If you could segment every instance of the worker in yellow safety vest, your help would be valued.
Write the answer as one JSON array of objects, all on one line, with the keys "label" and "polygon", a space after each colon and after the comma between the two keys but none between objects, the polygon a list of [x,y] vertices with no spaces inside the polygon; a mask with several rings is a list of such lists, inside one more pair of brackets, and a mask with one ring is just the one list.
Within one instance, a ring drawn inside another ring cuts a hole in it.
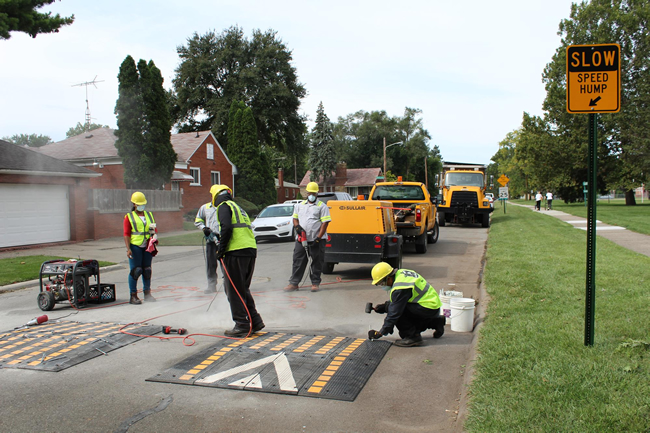
[{"label": "worker in yellow safety vest", "polygon": [[393,333],[393,328],[397,327],[401,339],[396,340],[394,345],[402,347],[420,346],[424,343],[420,333],[428,329],[434,329],[433,338],[439,338],[443,335],[446,318],[440,315],[440,308],[442,304],[436,291],[421,275],[414,271],[394,268],[386,262],[380,262],[373,267],[371,272],[373,285],[380,286],[389,293],[389,301],[379,305],[374,309],[377,313],[388,314],[380,331],[370,330],[368,334],[369,339],[378,339],[385,335]]}]

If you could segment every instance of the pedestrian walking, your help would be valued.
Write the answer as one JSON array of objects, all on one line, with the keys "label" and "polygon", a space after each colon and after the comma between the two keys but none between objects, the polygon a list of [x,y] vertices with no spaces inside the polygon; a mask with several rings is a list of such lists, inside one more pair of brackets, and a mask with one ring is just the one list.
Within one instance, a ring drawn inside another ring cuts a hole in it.
[{"label": "pedestrian walking", "polygon": [[541,202],[543,198],[541,192],[539,191],[538,190],[535,199],[536,201],[535,208],[537,211],[541,211]]},{"label": "pedestrian walking", "polygon": [[123,223],[123,232],[130,268],[128,280],[130,295],[129,303],[138,305],[142,303],[137,294],[137,280],[142,276],[144,300],[148,302],[155,301],[155,298],[151,295],[152,255],[151,249],[148,250],[150,239],[156,240],[157,236],[157,227],[152,213],[145,210],[147,201],[145,195],[139,191],[133,193],[131,197],[132,207],[131,212],[125,215]]},{"label": "pedestrian walking", "polygon": [[552,208],[553,195],[551,191],[547,191],[546,195],[547,205],[547,209],[549,210],[553,209]]}]

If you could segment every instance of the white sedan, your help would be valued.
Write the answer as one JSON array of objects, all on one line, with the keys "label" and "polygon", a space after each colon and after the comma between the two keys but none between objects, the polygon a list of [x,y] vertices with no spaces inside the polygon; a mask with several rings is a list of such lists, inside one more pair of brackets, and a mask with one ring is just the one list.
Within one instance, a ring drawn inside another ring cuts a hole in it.
[{"label": "white sedan", "polygon": [[260,212],[251,224],[252,229],[256,240],[283,239],[293,240],[295,236],[293,229],[293,220],[294,204],[274,204],[266,207]]}]

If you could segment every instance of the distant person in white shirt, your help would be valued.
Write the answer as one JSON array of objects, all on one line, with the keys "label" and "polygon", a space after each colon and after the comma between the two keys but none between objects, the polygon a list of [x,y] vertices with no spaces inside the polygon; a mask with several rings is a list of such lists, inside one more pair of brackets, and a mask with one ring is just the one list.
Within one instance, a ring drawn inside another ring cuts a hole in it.
[{"label": "distant person in white shirt", "polygon": [[540,191],[538,191],[535,198],[536,201],[535,208],[538,211],[542,210],[541,209],[541,202],[543,198],[543,197]]},{"label": "distant person in white shirt", "polygon": [[551,210],[552,208],[552,204],[553,196],[552,192],[548,191],[546,194],[547,204],[548,209]]}]

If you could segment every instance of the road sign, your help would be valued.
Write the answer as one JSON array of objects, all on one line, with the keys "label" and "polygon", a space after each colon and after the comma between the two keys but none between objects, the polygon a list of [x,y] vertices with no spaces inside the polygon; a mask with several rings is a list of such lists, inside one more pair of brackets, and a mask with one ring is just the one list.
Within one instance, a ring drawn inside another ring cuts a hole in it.
[{"label": "road sign", "polygon": [[500,187],[499,190],[499,199],[508,199],[509,197],[509,192],[508,187]]},{"label": "road sign", "polygon": [[611,113],[620,111],[620,44],[600,44],[598,45],[569,45],[566,50],[567,97],[567,112],[572,113]]},{"label": "road sign", "polygon": [[497,180],[501,185],[505,187],[509,181],[510,179],[504,174],[497,179]]}]

